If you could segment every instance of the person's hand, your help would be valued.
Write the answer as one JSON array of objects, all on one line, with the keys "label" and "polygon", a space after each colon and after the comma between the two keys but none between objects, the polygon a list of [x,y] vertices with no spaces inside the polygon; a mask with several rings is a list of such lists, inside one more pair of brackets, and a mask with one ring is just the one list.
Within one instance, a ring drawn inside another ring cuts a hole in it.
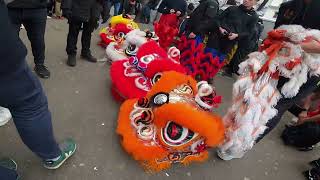
[{"label": "person's hand", "polygon": [[195,35],[192,31],[189,35],[189,38],[193,38],[192,39],[196,37],[196,33]]},{"label": "person's hand", "polygon": [[175,10],[174,9],[170,9],[170,13],[173,14],[175,13]]},{"label": "person's hand", "polygon": [[237,38],[238,38],[238,34],[232,33],[228,36],[229,41],[230,40],[233,40]]},{"label": "person's hand", "polygon": [[219,29],[221,33],[222,34],[228,33],[227,32],[224,28],[220,27],[219,28]]},{"label": "person's hand", "polygon": [[307,121],[308,117],[308,112],[307,111],[303,111],[298,115],[298,119],[297,124],[298,125],[302,124]]},{"label": "person's hand", "polygon": [[179,12],[178,10],[176,13],[177,16],[180,16],[181,14],[180,10]]},{"label": "person's hand", "polygon": [[310,40],[312,41],[304,42],[300,44],[303,50],[308,53],[320,53],[320,42],[314,39]]}]

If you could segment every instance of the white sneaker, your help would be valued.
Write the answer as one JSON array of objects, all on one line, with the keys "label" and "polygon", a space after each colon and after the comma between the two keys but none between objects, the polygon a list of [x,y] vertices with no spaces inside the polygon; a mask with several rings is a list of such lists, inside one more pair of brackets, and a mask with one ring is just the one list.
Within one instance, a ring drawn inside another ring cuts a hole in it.
[{"label": "white sneaker", "polygon": [[12,117],[10,112],[7,108],[1,107],[0,108],[0,126],[2,126],[6,124]]},{"label": "white sneaker", "polygon": [[221,159],[225,161],[228,161],[234,159],[239,159],[243,157],[244,155],[244,153],[240,153],[233,155],[228,154],[224,152],[221,152],[219,149],[215,152],[217,152],[217,156]]}]

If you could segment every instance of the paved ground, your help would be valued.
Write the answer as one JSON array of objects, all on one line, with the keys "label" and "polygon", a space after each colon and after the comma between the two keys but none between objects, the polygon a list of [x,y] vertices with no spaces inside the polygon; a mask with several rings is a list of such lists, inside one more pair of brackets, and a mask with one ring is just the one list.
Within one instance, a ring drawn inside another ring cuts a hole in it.
[{"label": "paved ground", "polygon": [[[308,168],[307,162],[320,156],[319,151],[307,152],[299,152],[283,145],[279,138],[280,133],[284,126],[282,124],[242,159],[225,162],[216,158],[213,150],[209,160],[202,164],[193,164],[188,167],[175,166],[171,169],[154,175],[146,174],[132,158],[125,153],[119,144],[119,139],[115,132],[116,122],[119,105],[114,102],[110,94],[110,79],[108,73],[109,66],[102,63],[92,64],[79,59],[77,67],[71,68],[65,65],[66,57],[64,49],[66,44],[67,26],[66,22],[62,21],[49,20],[46,35],[46,62],[52,73],[52,77],[48,80],[41,80],[48,96],[56,137],[60,141],[67,137],[73,137],[78,143],[78,151],[61,169],[54,171],[47,170],[42,167],[38,158],[29,151],[22,143],[12,123],[0,128],[1,141],[0,146],[0,155],[12,157],[19,163],[19,171],[25,180],[134,180],[157,180],[168,179],[180,180],[184,179],[197,180],[295,180],[303,179],[301,172]],[[233,80],[217,77],[216,84],[218,91],[224,98],[224,103],[217,112],[222,115],[230,105],[231,89]],[[103,50],[94,44],[98,42],[97,31],[92,41],[92,51],[98,58],[103,58],[104,54]],[[30,53],[30,45],[23,30],[21,36],[27,45]],[[29,54],[28,61],[32,66],[32,58]],[[282,121],[285,121],[291,118],[287,114]]]}]

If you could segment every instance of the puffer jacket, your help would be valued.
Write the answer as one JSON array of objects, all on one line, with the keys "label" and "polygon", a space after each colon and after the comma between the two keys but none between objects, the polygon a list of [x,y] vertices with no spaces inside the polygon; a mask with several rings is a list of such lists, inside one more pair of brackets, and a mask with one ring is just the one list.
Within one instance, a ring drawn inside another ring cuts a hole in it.
[{"label": "puffer jacket", "polygon": [[213,24],[215,23],[215,19],[218,14],[219,8],[219,2],[216,0],[201,0],[199,6],[191,13],[190,18],[186,27],[187,31],[192,32],[196,34],[204,34],[205,32],[205,30],[208,25],[209,24]]},{"label": "puffer jacket", "polygon": [[101,1],[103,0],[62,0],[62,3],[61,8],[63,11],[63,15],[69,19],[70,18],[79,20],[84,22],[88,22],[91,19],[98,19],[102,10]]}]

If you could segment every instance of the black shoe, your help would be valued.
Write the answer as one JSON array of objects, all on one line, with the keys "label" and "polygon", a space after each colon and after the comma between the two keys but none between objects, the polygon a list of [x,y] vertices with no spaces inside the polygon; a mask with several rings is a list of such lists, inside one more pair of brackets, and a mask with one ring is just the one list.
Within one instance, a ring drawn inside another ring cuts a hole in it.
[{"label": "black shoe", "polygon": [[50,72],[45,65],[41,65],[37,64],[39,65],[36,64],[34,68],[34,70],[39,77],[42,78],[46,79],[50,77]]},{"label": "black shoe", "polygon": [[310,165],[315,168],[320,168],[320,159],[319,159],[317,160],[316,160],[309,162]]},{"label": "black shoe", "polygon": [[224,71],[220,74],[225,77],[232,78],[233,77],[232,73],[227,71]]},{"label": "black shoe", "polygon": [[76,66],[76,56],[74,55],[68,55],[67,65],[68,65],[72,67]]},{"label": "black shoe", "polygon": [[303,173],[307,180],[320,180],[320,176],[318,170],[314,168],[313,169],[303,172]]},{"label": "black shoe", "polygon": [[297,149],[300,151],[307,152],[310,151],[311,151],[315,148],[311,146],[309,147],[303,147]]},{"label": "black shoe", "polygon": [[81,58],[82,58],[90,62],[96,63],[97,62],[97,58],[96,58],[90,54],[85,54],[87,55],[83,54],[82,53]]}]

